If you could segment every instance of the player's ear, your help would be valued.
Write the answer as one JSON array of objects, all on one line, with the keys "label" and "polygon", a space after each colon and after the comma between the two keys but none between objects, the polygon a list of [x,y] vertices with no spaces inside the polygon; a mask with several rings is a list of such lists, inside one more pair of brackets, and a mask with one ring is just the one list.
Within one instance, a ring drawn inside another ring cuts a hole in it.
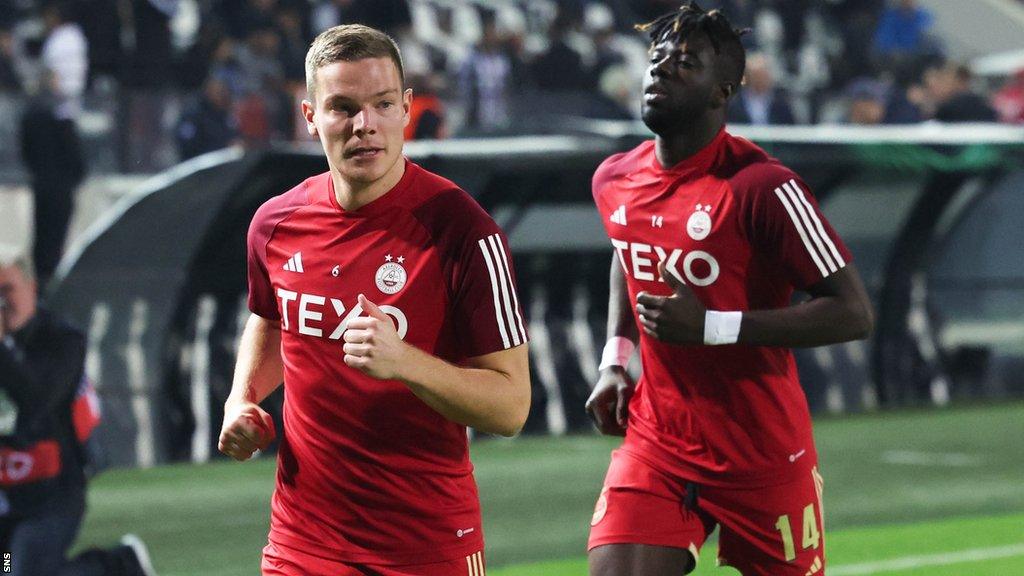
[{"label": "player's ear", "polygon": [[313,104],[308,100],[303,100],[301,104],[301,111],[306,123],[307,131],[311,136],[318,137],[318,132],[314,122],[315,110]]},{"label": "player's ear", "polygon": [[732,82],[722,82],[717,85],[712,97],[714,108],[721,108],[726,106],[729,99],[736,93],[736,85]]},{"label": "player's ear", "polygon": [[413,92],[411,88],[407,88],[403,93],[402,99],[403,111],[403,127],[408,126],[411,119],[410,114]]}]

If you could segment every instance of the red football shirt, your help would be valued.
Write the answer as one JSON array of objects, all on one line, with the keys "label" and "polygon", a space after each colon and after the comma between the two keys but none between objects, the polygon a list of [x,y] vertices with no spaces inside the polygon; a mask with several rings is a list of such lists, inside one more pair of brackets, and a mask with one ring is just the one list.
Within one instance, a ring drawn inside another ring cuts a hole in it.
[{"label": "red football shirt", "polygon": [[[803,289],[840,270],[851,256],[822,214],[807,187],[798,176],[750,142],[722,131],[704,150],[665,170],[655,157],[653,140],[604,161],[593,178],[593,195],[626,278],[631,302],[635,305],[638,291],[664,296],[672,292],[658,275],[657,264],[664,259],[708,309],[728,312],[788,307],[794,289]],[[816,459],[809,412],[791,351],[783,347],[669,345],[641,333],[640,349],[643,371],[630,405],[630,419],[624,448],[678,475],[709,484],[757,486],[786,482],[806,472]]]},{"label": "red football shirt", "polygon": [[363,314],[356,297],[362,292],[394,320],[400,336],[410,344],[453,363],[520,345],[526,341],[507,242],[498,226],[473,199],[454,184],[407,161],[403,178],[388,194],[352,212],[338,206],[329,172],[314,177],[265,203],[254,216],[248,235],[249,309],[257,315],[280,322],[284,368],[284,433],[278,457],[277,483],[272,502],[270,539],[275,545],[345,562],[383,564],[414,564],[460,558],[483,548],[478,492],[472,474],[465,427],[448,420],[422,402],[401,382],[376,380],[348,366],[343,362],[342,336],[350,320]]}]

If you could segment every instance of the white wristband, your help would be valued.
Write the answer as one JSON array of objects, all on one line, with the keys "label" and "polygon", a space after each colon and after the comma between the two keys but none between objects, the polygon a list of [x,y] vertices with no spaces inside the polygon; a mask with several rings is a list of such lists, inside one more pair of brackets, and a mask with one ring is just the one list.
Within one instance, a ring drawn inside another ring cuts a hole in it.
[{"label": "white wristband", "polygon": [[704,337],[704,344],[711,345],[733,344],[738,341],[742,317],[742,312],[731,312],[707,311],[705,316]]},{"label": "white wristband", "polygon": [[617,366],[626,367],[635,349],[635,344],[627,338],[623,337],[612,337],[607,342],[604,348],[601,361],[599,367],[599,371],[611,366]]}]

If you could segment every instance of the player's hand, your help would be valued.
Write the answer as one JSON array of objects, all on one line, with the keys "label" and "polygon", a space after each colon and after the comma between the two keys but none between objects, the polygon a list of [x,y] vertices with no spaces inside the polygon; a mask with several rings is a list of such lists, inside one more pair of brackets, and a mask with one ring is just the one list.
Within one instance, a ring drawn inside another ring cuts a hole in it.
[{"label": "player's hand", "polygon": [[647,335],[663,342],[674,344],[702,344],[704,340],[704,327],[706,308],[687,286],[676,275],[666,269],[664,262],[659,262],[658,269],[661,277],[674,292],[671,296],[655,296],[642,291],[638,294],[636,307],[641,327]]},{"label": "player's hand", "polygon": [[370,316],[361,316],[352,320],[344,334],[344,363],[377,379],[400,379],[400,371],[407,352],[408,345],[399,337],[393,321],[375,304],[360,293],[358,300],[361,307]]},{"label": "player's hand", "polygon": [[252,457],[255,451],[266,449],[276,436],[274,423],[272,417],[255,403],[247,401],[229,402],[225,408],[225,417],[220,436],[218,446],[219,451],[232,458],[239,461],[245,461]]},{"label": "player's hand", "polygon": [[602,434],[624,436],[628,425],[628,405],[634,391],[635,385],[625,368],[618,366],[611,366],[601,371],[600,377],[591,395],[585,405],[586,411]]}]

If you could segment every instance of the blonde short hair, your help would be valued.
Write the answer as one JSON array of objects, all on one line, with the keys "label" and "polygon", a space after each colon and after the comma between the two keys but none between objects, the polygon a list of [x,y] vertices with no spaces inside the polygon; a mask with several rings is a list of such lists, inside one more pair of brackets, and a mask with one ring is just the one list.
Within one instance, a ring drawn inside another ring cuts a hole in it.
[{"label": "blonde short hair", "polygon": [[309,98],[315,101],[316,72],[319,68],[335,62],[343,61],[348,62],[371,58],[391,58],[404,85],[404,70],[398,46],[390,36],[376,29],[361,24],[347,24],[333,27],[323,32],[316,37],[308,50],[305,61],[306,86]]},{"label": "blonde short hair", "polygon": [[16,266],[22,272],[26,279],[34,280],[34,268],[30,257],[27,251],[23,247],[7,244],[0,244],[0,268],[6,268]]}]

